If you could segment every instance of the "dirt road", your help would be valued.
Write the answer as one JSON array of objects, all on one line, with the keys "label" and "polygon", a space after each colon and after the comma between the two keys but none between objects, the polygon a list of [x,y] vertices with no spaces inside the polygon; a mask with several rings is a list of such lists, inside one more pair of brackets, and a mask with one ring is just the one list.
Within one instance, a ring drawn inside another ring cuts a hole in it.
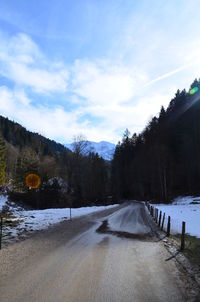
[{"label": "dirt road", "polygon": [[154,226],[143,204],[137,203],[87,216],[70,221],[64,222],[46,231],[41,232],[24,241],[12,245],[0,251],[0,302],[109,302],[119,301],[124,302],[132,302],[143,301],[147,302],[166,301],[189,301],[185,294],[183,281],[180,281],[181,275],[173,259],[169,261],[164,261],[170,256],[162,244],[154,234]]}]

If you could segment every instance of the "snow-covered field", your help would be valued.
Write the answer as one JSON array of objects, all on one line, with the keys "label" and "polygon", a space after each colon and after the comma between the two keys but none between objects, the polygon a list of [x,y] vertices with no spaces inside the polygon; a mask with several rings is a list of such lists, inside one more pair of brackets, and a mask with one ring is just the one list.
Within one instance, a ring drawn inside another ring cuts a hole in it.
[{"label": "snow-covered field", "polygon": [[[171,229],[172,233],[181,233],[182,221],[186,221],[186,233],[200,238],[200,197],[197,197],[187,196],[185,197],[179,197],[174,200],[173,200],[172,204],[157,204],[152,206],[154,206],[160,210],[162,210],[162,213],[165,212],[167,216],[171,216]],[[167,220],[166,218],[165,223],[165,227],[166,229]]]},{"label": "snow-covered field", "polygon": [[[3,206],[9,204],[10,216],[8,219],[8,223],[3,223],[3,241],[7,242],[13,239],[25,237],[29,233],[31,232],[48,228],[49,226],[70,218],[70,208],[55,209],[35,210],[26,210],[18,206],[14,203],[7,203],[7,196],[0,196],[0,213]],[[97,206],[77,208],[71,210],[72,215],[72,219],[80,216],[111,208],[118,205],[111,205],[109,206]]]}]

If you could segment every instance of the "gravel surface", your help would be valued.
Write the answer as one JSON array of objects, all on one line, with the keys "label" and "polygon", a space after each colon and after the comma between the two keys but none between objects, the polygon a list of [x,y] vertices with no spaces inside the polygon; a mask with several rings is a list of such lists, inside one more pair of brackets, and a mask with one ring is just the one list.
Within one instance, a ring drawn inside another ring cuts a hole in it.
[{"label": "gravel surface", "polygon": [[[80,302],[114,302],[118,301],[129,302],[145,301],[149,302],[164,301],[194,301],[195,292],[189,296],[185,289],[188,281],[174,259],[166,261],[170,256],[163,244],[155,235],[156,228],[146,210],[143,204],[134,203],[89,215],[69,221],[63,222],[45,231],[40,232],[23,241],[11,245],[0,251],[0,302],[7,302]],[[123,231],[120,230],[120,220],[123,226]]]}]

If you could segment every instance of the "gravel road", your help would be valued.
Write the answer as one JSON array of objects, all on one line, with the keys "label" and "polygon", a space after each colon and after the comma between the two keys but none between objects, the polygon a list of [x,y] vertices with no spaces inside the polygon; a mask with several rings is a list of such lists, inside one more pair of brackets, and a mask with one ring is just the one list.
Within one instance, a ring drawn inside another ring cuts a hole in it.
[{"label": "gravel road", "polygon": [[0,302],[106,302],[132,302],[143,301],[148,302],[167,301],[190,301],[184,290],[185,279],[174,260],[166,261],[170,256],[160,240],[155,236],[155,227],[143,204],[132,203],[79,218],[61,223],[45,231],[40,232],[23,241],[11,245],[0,251]]}]

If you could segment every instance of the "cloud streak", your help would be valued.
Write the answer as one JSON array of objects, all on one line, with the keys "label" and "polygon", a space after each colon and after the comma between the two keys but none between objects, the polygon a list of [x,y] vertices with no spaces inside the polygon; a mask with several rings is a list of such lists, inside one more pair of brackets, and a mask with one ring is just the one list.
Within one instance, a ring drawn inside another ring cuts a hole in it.
[{"label": "cloud streak", "polygon": [[151,85],[162,80],[172,76],[186,69],[187,69],[193,65],[197,64],[196,63],[195,61],[195,64],[193,63],[188,64],[181,67],[175,69],[160,76],[159,76],[156,78],[147,83],[145,86],[146,87]]}]

